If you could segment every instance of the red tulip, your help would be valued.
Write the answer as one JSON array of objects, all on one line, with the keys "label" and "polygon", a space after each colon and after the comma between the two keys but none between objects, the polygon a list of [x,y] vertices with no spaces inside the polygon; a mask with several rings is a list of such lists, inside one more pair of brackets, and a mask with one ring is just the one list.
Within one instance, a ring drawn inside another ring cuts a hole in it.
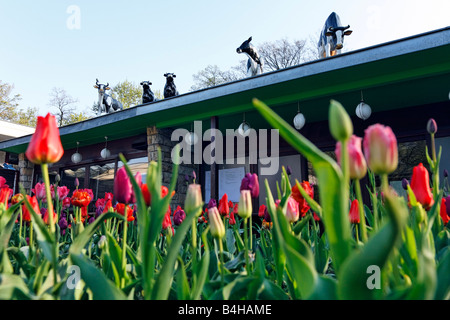
[{"label": "red tulip", "polygon": [[46,117],[38,116],[36,128],[35,132],[31,138],[31,140],[25,153],[26,157],[32,162],[36,164],[53,163],[58,162],[61,158],[64,152],[61,142],[59,131],[57,126],[56,119],[52,114],[48,113]]},{"label": "red tulip", "polygon": [[[115,209],[116,212],[126,217],[128,222],[136,220],[135,219],[133,215],[133,209],[128,205],[126,205],[122,203],[117,203]],[[125,214],[125,206],[126,208],[126,216]]]},{"label": "red tulip", "polygon": [[0,188],[0,203],[4,203],[6,207],[6,209],[8,208],[8,204],[9,198],[12,193],[12,189],[11,189],[6,185],[4,185],[4,186]]},{"label": "red tulip", "polygon": [[359,204],[357,199],[354,199],[351,204],[350,213],[349,211],[350,218],[350,222],[353,224],[358,224],[360,223],[360,219]]},{"label": "red tulip", "polygon": [[[48,225],[50,224],[49,217],[49,211],[47,210],[45,210],[43,215],[43,219],[44,223]],[[56,223],[57,219],[57,214],[53,211],[52,210],[53,214],[53,223]]]},{"label": "red tulip", "polygon": [[[299,205],[299,209],[302,216],[310,209],[310,207],[306,200],[303,197],[298,188],[296,183],[292,189],[292,197],[297,201]],[[312,199],[314,195],[314,191],[313,189],[308,181],[302,181],[301,186]]]},{"label": "red tulip", "polygon": [[[31,197],[28,195],[26,195],[28,201],[36,214],[40,214],[39,204],[37,199],[36,196]],[[31,221],[31,214],[27,207],[25,203],[23,203],[22,206],[23,220],[26,221]]]},{"label": "red tulip", "polygon": [[429,174],[426,168],[425,168],[421,162],[419,165],[413,168],[413,172],[410,185],[413,192],[418,202],[422,204],[423,207],[428,211],[434,203],[433,195],[432,194],[429,183]]},{"label": "red tulip", "polygon": [[218,208],[220,215],[224,216],[228,216],[230,209],[229,211],[228,199],[228,195],[225,193],[221,199],[220,198],[219,204],[219,208]]},{"label": "red tulip", "polygon": [[390,127],[387,127],[380,124],[376,124],[369,127],[365,130],[365,135],[363,143],[365,156],[369,167],[375,174],[388,174],[392,172],[397,168],[398,162],[398,150],[396,137]]},{"label": "red tulip", "polygon": [[167,230],[168,228],[172,227],[171,214],[171,207],[169,206],[164,217],[164,219],[162,225],[163,230]]},{"label": "red tulip", "polygon": [[259,209],[258,216],[259,217],[264,218],[265,214],[266,210],[267,212],[267,207],[263,204],[262,204]]},{"label": "red tulip", "polygon": [[440,215],[443,221],[444,225],[447,225],[450,219],[450,217],[448,213],[449,210],[447,208],[447,198],[449,202],[449,208],[450,206],[450,196],[447,197],[442,199],[440,210]]},{"label": "red tulip", "polygon": [[87,207],[91,201],[92,199],[88,192],[81,189],[74,191],[71,199],[71,203],[75,206],[80,207]]},{"label": "red tulip", "polygon": [[[233,212],[230,212],[229,220],[229,224],[231,225],[235,225],[236,224],[235,215],[235,211],[231,211]],[[239,204],[234,205],[237,207],[238,205]]]},{"label": "red tulip", "polygon": [[[362,138],[352,135],[348,142],[348,146],[347,147],[349,155],[349,174],[351,179],[362,179],[366,175],[367,171],[367,166],[361,147]],[[336,143],[336,149],[335,151],[337,158],[339,164],[340,164],[341,148],[341,142]]]}]

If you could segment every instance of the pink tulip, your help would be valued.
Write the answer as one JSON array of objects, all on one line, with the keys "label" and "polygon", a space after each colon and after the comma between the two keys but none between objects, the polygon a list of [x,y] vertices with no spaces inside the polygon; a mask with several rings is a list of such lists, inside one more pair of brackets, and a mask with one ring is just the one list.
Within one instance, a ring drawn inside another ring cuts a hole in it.
[{"label": "pink tulip", "polygon": [[286,217],[289,223],[293,223],[297,221],[299,218],[299,205],[297,201],[291,196],[288,200],[287,205],[286,213]]},{"label": "pink tulip", "polygon": [[44,183],[37,183],[32,191],[35,195],[38,200],[42,200],[46,198],[46,194],[45,185]]},{"label": "pink tulip", "polygon": [[133,203],[131,202],[132,198],[132,186],[130,181],[127,175],[127,173],[124,167],[122,167],[117,171],[116,176],[114,182],[114,194],[118,202],[126,204]]},{"label": "pink tulip", "polygon": [[63,199],[67,198],[68,195],[70,191],[66,186],[59,187],[58,185],[57,190],[58,196],[60,200],[65,200]]},{"label": "pink tulip", "polygon": [[[348,146],[347,147],[349,155],[349,174],[351,179],[362,179],[366,175],[367,171],[367,166],[361,147],[362,138],[352,135],[348,142]],[[339,164],[340,164],[341,154],[341,142],[336,143],[336,149],[335,151],[337,158]]]},{"label": "pink tulip", "polygon": [[397,140],[391,128],[380,124],[375,124],[366,129],[363,144],[365,156],[369,167],[375,174],[389,174],[396,170],[398,163],[398,153]]},{"label": "pink tulip", "polygon": [[259,183],[257,174],[255,174],[247,173],[243,179],[242,180],[241,184],[240,191],[245,190],[250,190],[252,199],[253,198],[257,198],[259,195]]}]

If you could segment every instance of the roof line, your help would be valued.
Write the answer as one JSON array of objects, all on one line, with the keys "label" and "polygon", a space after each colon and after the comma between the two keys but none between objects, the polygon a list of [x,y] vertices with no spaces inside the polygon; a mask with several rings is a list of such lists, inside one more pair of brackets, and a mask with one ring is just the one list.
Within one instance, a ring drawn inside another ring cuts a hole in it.
[{"label": "roof line", "polygon": [[[182,94],[177,96],[145,104],[138,105],[110,114],[103,115],[59,128],[61,136],[110,124],[121,120],[175,108],[228,95],[259,88],[300,78],[381,60],[447,45],[450,45],[450,26],[447,27],[376,45],[351,51],[335,56],[303,63],[299,65],[264,73],[256,76],[222,84],[216,86]],[[0,150],[30,142],[31,135],[0,142]]]}]

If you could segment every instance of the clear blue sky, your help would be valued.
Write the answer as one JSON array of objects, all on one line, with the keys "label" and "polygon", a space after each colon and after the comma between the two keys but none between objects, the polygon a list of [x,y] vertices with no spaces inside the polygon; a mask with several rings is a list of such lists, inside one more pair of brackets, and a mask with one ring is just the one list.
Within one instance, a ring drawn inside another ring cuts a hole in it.
[{"label": "clear blue sky", "polygon": [[[37,107],[41,115],[53,110],[47,105],[52,87],[64,88],[72,97],[79,99],[77,111],[86,111],[97,99],[97,93],[93,86],[97,77],[101,83],[109,82],[112,86],[125,79],[137,83],[146,79],[153,82],[152,90],[162,90],[165,82],[164,73],[171,72],[177,74],[176,83],[180,93],[187,93],[193,83],[192,75],[209,65],[216,65],[225,71],[245,58],[234,50],[251,35],[254,44],[286,38],[290,40],[317,38],[328,15],[333,11],[338,13],[343,24],[350,24],[353,34],[345,39],[346,50],[353,50],[449,26],[450,0],[387,0],[305,1],[295,0],[261,1],[231,0],[224,1],[202,0],[143,1],[27,0],[16,1],[0,0],[0,28],[2,35],[0,54],[0,80],[14,85],[14,93],[21,94],[20,108]],[[79,10],[79,26],[74,18],[75,11],[68,11],[71,5]],[[68,28],[67,21],[80,27],[73,29]]]}]

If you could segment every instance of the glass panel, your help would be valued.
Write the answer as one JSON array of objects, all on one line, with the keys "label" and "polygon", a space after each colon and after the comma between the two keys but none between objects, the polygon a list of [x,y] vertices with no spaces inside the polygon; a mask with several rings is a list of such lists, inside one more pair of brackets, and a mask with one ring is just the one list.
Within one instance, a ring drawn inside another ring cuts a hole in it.
[{"label": "glass panel", "polygon": [[105,192],[113,193],[114,179],[114,175],[115,163],[114,162],[105,164],[98,165],[94,165],[90,166],[90,171],[89,188],[92,189],[94,196],[94,201],[99,198],[103,198],[105,196]]},{"label": "glass panel", "polygon": [[76,189],[75,184],[75,178],[78,178],[79,182],[79,188],[84,188],[85,172],[85,167],[78,167],[80,168],[75,168],[67,169],[63,170],[61,176],[61,181],[59,185],[64,186],[66,186],[70,191],[69,195],[72,195],[73,191]]},{"label": "glass panel", "polygon": [[[148,167],[148,157],[139,157],[141,158],[130,159],[132,160],[127,160],[127,163],[131,170],[134,176],[138,172],[140,172],[142,176],[142,180],[145,184],[146,179],[146,175]],[[118,168],[122,168],[123,164],[120,160],[118,163]]]}]

